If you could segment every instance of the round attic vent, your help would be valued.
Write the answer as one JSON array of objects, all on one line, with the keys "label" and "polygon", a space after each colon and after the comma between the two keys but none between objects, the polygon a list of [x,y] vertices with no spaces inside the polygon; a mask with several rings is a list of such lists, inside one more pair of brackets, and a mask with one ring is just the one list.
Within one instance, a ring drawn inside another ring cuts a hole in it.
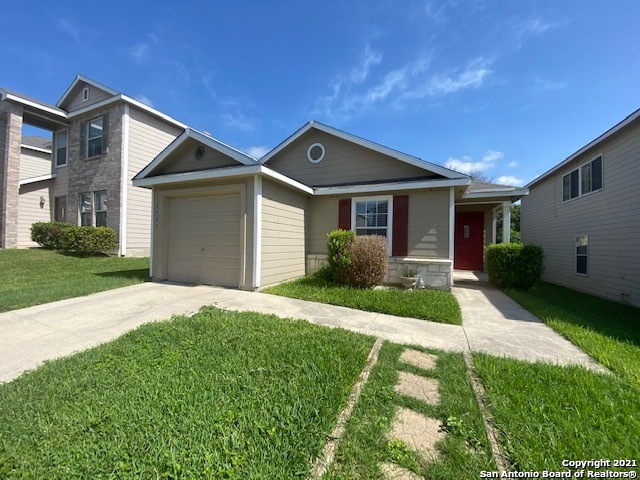
[{"label": "round attic vent", "polygon": [[196,160],[199,160],[204,156],[205,150],[203,146],[199,146],[195,149],[194,154],[194,156]]},{"label": "round attic vent", "polygon": [[308,160],[312,163],[318,163],[324,158],[325,154],[325,149],[323,145],[319,143],[314,143],[308,148],[307,154]]}]

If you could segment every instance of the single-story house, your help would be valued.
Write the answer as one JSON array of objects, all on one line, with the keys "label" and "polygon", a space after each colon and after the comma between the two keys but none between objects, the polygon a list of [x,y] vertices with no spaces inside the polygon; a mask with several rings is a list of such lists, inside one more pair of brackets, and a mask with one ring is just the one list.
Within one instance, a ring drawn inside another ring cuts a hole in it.
[{"label": "single-story house", "polygon": [[327,233],[337,228],[350,229],[359,235],[378,234],[387,237],[389,252],[388,282],[395,282],[401,264],[414,263],[427,285],[436,288],[451,288],[454,269],[484,270],[484,246],[495,241],[495,213],[501,209],[505,212],[505,238],[508,242],[510,205],[528,192],[521,188],[472,182],[468,176],[408,155],[315,121],[310,121],[262,158],[258,160],[196,130],[187,129],[134,178],[133,185],[153,189],[151,274],[153,279],[208,284],[252,290],[305,275],[318,269],[326,259]]},{"label": "single-story house", "polygon": [[543,247],[545,254],[545,268],[543,280],[602,297],[640,307],[640,192],[636,183],[640,175],[640,109],[636,111],[526,186],[531,194],[521,200],[521,235],[524,242],[537,244]]}]

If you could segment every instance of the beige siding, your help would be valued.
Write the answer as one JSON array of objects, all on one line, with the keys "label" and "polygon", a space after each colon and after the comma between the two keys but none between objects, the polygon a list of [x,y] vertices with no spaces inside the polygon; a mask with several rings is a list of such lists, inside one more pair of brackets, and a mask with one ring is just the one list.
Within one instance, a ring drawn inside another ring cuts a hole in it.
[{"label": "beige siding", "polygon": [[[447,259],[449,255],[449,188],[442,189],[416,190],[397,192],[392,192],[388,195],[409,195],[408,257],[421,258],[436,258]],[[309,202],[308,237],[308,254],[326,254],[327,233],[338,228],[338,197],[312,197]],[[351,198],[344,194],[341,198]],[[374,197],[383,195],[370,195]]]},{"label": "beige siding", "polygon": [[[38,244],[30,240],[30,228],[33,223],[50,221],[50,202],[49,195],[51,180],[48,180],[20,186],[18,204],[19,211],[18,216],[18,247],[27,247],[38,246]],[[41,209],[41,196],[45,199],[43,207]]]},{"label": "beige siding", "polygon": [[134,107],[130,107],[129,130],[129,146],[127,184],[127,222],[126,245],[128,251],[148,249],[150,245],[151,199],[151,190],[132,186],[132,178],[151,162],[156,156],[180,134],[182,130]]},{"label": "beige siding", "polygon": [[265,286],[305,275],[305,214],[308,201],[306,196],[269,180],[263,179],[262,232],[261,285]]},{"label": "beige siding", "polygon": [[[269,161],[267,166],[307,185],[314,186],[343,185],[347,184],[380,181],[388,181],[419,177],[426,177],[435,175],[430,172],[323,132],[311,129]],[[321,143],[326,149],[325,157],[317,165],[308,161],[307,154],[308,148],[315,143]]]},{"label": "beige siding", "polygon": [[154,190],[153,216],[154,220],[152,225],[153,231],[152,274],[153,280],[166,280],[168,267],[168,242],[170,225],[169,220],[169,208],[170,200],[177,197],[222,194],[237,192],[241,193],[240,199],[241,203],[240,211],[241,239],[242,252],[240,258],[241,265],[244,264],[244,269],[240,275],[245,281],[239,285],[243,289],[252,289],[253,279],[254,194],[252,177],[242,180],[230,181],[217,181],[195,182],[187,188],[183,186],[165,186]]},{"label": "beige siding", "polygon": [[[640,306],[640,193],[637,182],[640,177],[640,127],[636,122],[636,126],[614,136],[539,183],[531,187],[529,196],[522,199],[521,222],[522,238],[524,242],[542,245],[545,253],[545,267],[544,280],[618,301],[626,294],[633,305]],[[562,176],[603,153],[603,189],[566,202],[562,201]],[[589,235],[588,277],[576,274],[575,236]]]},{"label": "beige siding", "polygon": [[[61,107],[65,109],[69,112],[72,112],[76,110],[81,109],[112,97],[112,95],[100,89],[82,82],[79,82]],[[85,87],[89,87],[89,98],[86,102],[82,100],[83,90]]]},{"label": "beige siding", "polygon": [[[69,170],[68,166],[57,167],[53,166],[52,171],[57,176],[52,182],[50,203],[51,219],[54,219],[54,201],[55,197],[68,197],[69,191]],[[67,209],[70,203],[68,198],[67,199]],[[67,221],[70,221],[69,216]]]},{"label": "beige siding", "polygon": [[205,152],[202,158],[197,160],[194,155],[195,149],[202,144],[192,139],[188,139],[180,148],[176,160],[162,170],[162,173],[176,173],[196,171],[240,165],[237,161],[209,147],[205,147]]},{"label": "beige siding", "polygon": [[25,179],[51,174],[51,154],[37,151],[22,147],[21,149],[20,166],[20,172],[19,179]]}]

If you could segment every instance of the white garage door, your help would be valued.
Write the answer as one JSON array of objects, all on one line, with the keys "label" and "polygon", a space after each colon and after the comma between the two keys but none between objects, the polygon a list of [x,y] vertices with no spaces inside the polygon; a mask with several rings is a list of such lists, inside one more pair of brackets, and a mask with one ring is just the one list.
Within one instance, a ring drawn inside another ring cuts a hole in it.
[{"label": "white garage door", "polygon": [[169,226],[168,279],[172,281],[232,287],[239,287],[240,265],[240,194],[227,194],[223,195],[172,198],[169,203]]}]

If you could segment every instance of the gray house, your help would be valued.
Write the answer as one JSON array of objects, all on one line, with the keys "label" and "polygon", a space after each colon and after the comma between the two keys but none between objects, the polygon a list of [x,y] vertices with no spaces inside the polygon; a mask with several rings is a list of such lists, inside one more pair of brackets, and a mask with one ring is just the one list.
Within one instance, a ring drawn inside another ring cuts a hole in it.
[{"label": "gray house", "polygon": [[[30,239],[30,226],[37,221],[58,220],[80,225],[107,226],[116,230],[118,237],[118,254],[123,255],[148,255],[150,246],[151,196],[149,190],[132,186],[131,178],[181,133],[186,126],[172,118],[136,100],[79,74],[55,105],[50,104],[0,87],[0,248],[10,248],[36,246]],[[23,135],[23,125],[30,125],[52,132],[47,142],[38,141]]]},{"label": "gray house", "polygon": [[523,242],[538,244],[544,248],[545,254],[544,280],[577,290],[640,307],[640,191],[636,183],[640,176],[640,110],[637,110],[612,128],[527,185],[530,194],[521,200],[521,233]]}]

